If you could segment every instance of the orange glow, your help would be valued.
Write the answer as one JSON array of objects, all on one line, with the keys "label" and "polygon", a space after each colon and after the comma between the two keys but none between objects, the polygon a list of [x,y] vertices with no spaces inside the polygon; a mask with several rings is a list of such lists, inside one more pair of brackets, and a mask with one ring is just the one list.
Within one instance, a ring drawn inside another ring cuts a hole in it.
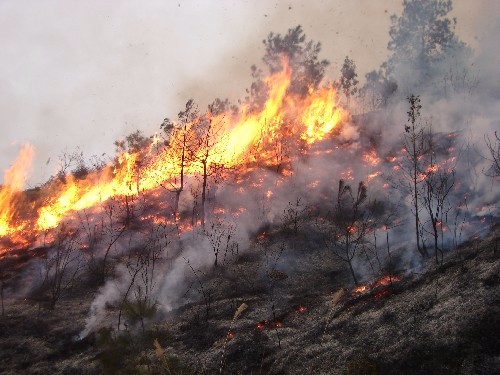
[{"label": "orange glow", "polygon": [[[352,291],[351,295],[359,295],[364,294],[373,290],[391,285],[392,283],[396,283],[402,280],[400,276],[394,275],[389,274],[381,277],[380,278],[359,286],[355,287]],[[382,290],[374,294],[374,297],[379,297],[384,295],[389,292],[386,290]]]},{"label": "orange glow", "polygon": [[16,160],[12,166],[4,172],[4,184],[0,190],[0,236],[4,236],[23,229],[26,223],[17,222],[16,217],[16,206],[20,198],[18,194],[23,190],[34,155],[34,148],[29,144],[22,147]]},{"label": "orange glow", "polygon": [[373,166],[375,166],[379,164],[381,160],[377,155],[375,150],[372,150],[372,151],[364,153],[363,155],[363,159],[368,163]]},{"label": "orange glow", "polygon": [[368,290],[368,286],[367,285],[364,285],[356,287],[353,291],[353,293],[362,293]]},{"label": "orange glow", "polygon": [[340,178],[344,180],[354,180],[354,177],[352,176],[353,172],[353,170],[352,168],[348,168],[348,169],[342,172],[341,173]]},{"label": "orange glow", "polygon": [[439,167],[438,165],[433,165],[428,167],[427,168],[427,173],[431,173],[432,172],[434,173],[438,171]]},{"label": "orange glow", "polygon": [[[178,177],[181,169],[181,152],[184,139],[200,140],[199,124],[208,124],[214,130],[206,163],[210,165],[223,165],[227,167],[242,167],[254,162],[271,166],[282,163],[279,158],[284,152],[282,141],[283,137],[290,134],[308,145],[323,139],[348,118],[348,113],[339,106],[337,90],[333,85],[327,85],[300,97],[288,93],[293,71],[285,61],[282,70],[265,79],[268,89],[268,98],[260,111],[252,111],[244,104],[237,114],[231,110],[215,115],[207,112],[185,126],[175,125],[166,147],[161,146],[160,136],[154,135],[148,148],[137,153],[124,152],[101,169],[92,171],[82,179],[69,174],[64,179],[51,182],[42,188],[41,197],[34,205],[28,222],[21,223],[15,220],[16,194],[22,191],[34,149],[30,145],[22,149],[19,158],[7,172],[4,185],[0,191],[0,235],[12,238],[15,232],[29,228],[35,234],[56,227],[74,212],[97,206],[113,197],[137,196],[164,185],[179,189]],[[203,165],[199,161],[208,152],[202,141],[190,150],[190,158],[184,165],[184,175],[196,176],[203,172]],[[293,174],[293,170],[283,162],[279,170],[284,177]],[[151,217],[155,223],[167,222],[158,217]],[[255,181],[255,187],[261,187],[264,181]],[[267,199],[273,195],[270,189],[266,194]],[[236,216],[245,210],[237,209]],[[185,229],[191,228],[185,224]]]},{"label": "orange glow", "polygon": [[319,140],[323,139],[325,135],[331,132],[341,121],[346,119],[347,114],[342,108],[338,106],[338,98],[337,91],[332,88],[325,87],[312,93],[309,98],[309,102],[304,111],[302,117],[302,122],[307,128],[302,132],[301,137],[304,140],[309,144]]},{"label": "orange glow", "polygon": [[308,188],[312,188],[313,189],[317,187],[319,185],[320,181],[319,179],[317,180],[315,180],[306,186],[308,186]]},{"label": "orange glow", "polygon": [[368,175],[367,180],[370,181],[374,178],[382,174],[382,172],[381,171],[377,171],[373,173]]}]

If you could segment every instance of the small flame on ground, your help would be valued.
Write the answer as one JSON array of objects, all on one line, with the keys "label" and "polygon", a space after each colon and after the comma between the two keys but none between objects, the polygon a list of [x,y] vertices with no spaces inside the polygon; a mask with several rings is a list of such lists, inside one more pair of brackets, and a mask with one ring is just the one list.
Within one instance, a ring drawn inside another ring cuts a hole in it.
[{"label": "small flame on ground", "polygon": [[[400,276],[389,274],[365,284],[355,287],[352,291],[352,295],[361,295],[370,292],[379,288],[392,285],[394,283],[399,283],[402,279]],[[388,290],[384,289],[384,290],[377,292],[373,297],[379,297],[388,293]]]}]

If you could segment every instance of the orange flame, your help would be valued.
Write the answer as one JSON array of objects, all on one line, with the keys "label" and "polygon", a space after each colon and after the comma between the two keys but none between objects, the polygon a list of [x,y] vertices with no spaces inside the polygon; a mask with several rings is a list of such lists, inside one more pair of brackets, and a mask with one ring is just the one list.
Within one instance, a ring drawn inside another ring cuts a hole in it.
[{"label": "orange flame", "polygon": [[[208,165],[219,164],[231,167],[244,164],[255,160],[261,163],[273,163],[273,155],[265,146],[277,144],[284,125],[291,126],[290,130],[308,144],[321,140],[349,116],[338,104],[337,90],[331,85],[317,90],[312,90],[304,97],[297,97],[288,93],[292,72],[288,64],[284,63],[284,69],[267,78],[268,98],[260,112],[251,112],[249,106],[243,106],[237,115],[230,111],[216,115],[206,113],[202,118],[221,129],[215,135],[207,161]],[[117,160],[109,163],[104,168],[90,172],[83,180],[71,175],[66,176],[65,180],[54,183],[42,195],[47,197],[45,201],[37,204],[38,209],[36,217],[30,225],[40,232],[58,226],[61,221],[72,212],[95,206],[112,197],[132,195],[156,188],[166,181],[173,187],[177,184],[175,178],[181,172],[180,153],[183,140],[187,133],[194,140],[197,135],[194,122],[183,127],[177,126],[169,139],[169,145],[156,155],[152,152],[159,143],[159,139],[156,135],[147,151],[135,153],[124,152]],[[23,149],[19,159],[7,173],[4,186],[0,192],[0,236],[5,236],[20,229],[12,222],[15,211],[14,192],[22,189],[27,167],[34,151],[31,146]],[[192,151],[191,160],[183,166],[185,175],[196,175],[202,172],[202,164],[192,160],[199,160],[206,150],[198,145],[199,149]],[[293,172],[282,168],[284,174]],[[289,119],[301,119],[296,122]],[[271,197],[272,191],[266,195]]]},{"label": "orange flame", "polygon": [[[388,286],[394,283],[401,282],[402,278],[396,275],[388,274],[370,282],[356,287],[352,290],[352,294],[355,295],[363,294],[378,288]],[[385,295],[385,293],[376,293],[375,298],[380,296]]]},{"label": "orange flame", "polygon": [[331,132],[340,122],[346,118],[347,114],[344,110],[336,105],[338,102],[338,98],[337,91],[330,87],[325,87],[312,93],[308,100],[309,102],[302,115],[302,121],[306,128],[301,135],[301,138],[305,140],[309,144],[319,140],[323,139],[325,135]]},{"label": "orange flame", "polygon": [[22,147],[15,162],[10,168],[6,170],[4,177],[4,184],[1,188],[0,193],[0,236],[4,236],[6,235],[22,229],[24,225],[21,223],[16,223],[15,217],[16,213],[16,203],[18,203],[18,197],[16,193],[19,193],[24,187],[34,155],[34,147],[28,144]]}]

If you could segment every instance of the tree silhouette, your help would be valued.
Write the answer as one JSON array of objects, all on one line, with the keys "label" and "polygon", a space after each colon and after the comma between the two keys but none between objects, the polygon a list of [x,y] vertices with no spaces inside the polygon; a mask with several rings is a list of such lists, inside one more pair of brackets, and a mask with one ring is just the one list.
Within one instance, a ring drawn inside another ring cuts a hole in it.
[{"label": "tree silhouette", "polygon": [[286,60],[292,69],[292,80],[290,86],[290,92],[305,96],[310,88],[317,88],[323,78],[326,68],[330,63],[326,60],[320,60],[319,55],[321,48],[321,43],[306,40],[306,36],[301,26],[299,25],[294,28],[289,29],[287,34],[283,35],[270,33],[267,38],[263,40],[266,50],[263,60],[269,69],[270,73],[274,73],[283,70],[283,61]]},{"label": "tree silhouette", "polygon": [[199,118],[199,110],[193,99],[187,101],[184,110],[178,113],[178,118],[179,122],[175,123],[168,118],[166,118],[160,127],[163,130],[166,146],[174,151],[170,154],[175,156],[177,165],[179,169],[174,176],[170,176],[166,181],[160,182],[160,186],[170,191],[175,193],[175,197],[173,209],[174,217],[177,218],[179,202],[181,194],[184,190],[185,186],[185,171],[189,161],[190,150],[194,145],[194,141],[192,133],[190,129]]},{"label": "tree silhouette", "polygon": [[485,137],[485,141],[490,157],[488,159],[490,163],[490,168],[484,173],[488,176],[495,178],[500,176],[500,138],[497,132],[495,130],[494,135],[494,139],[491,139],[487,134]]},{"label": "tree silhouette", "polygon": [[403,181],[401,185],[409,190],[412,198],[413,213],[415,220],[415,227],[417,250],[424,257],[428,256],[427,250],[421,243],[421,221],[420,217],[421,205],[421,198],[419,193],[420,185],[426,179],[422,175],[425,169],[422,165],[422,159],[427,151],[427,144],[424,130],[420,122],[420,109],[422,108],[419,96],[411,95],[408,99],[410,106],[408,113],[408,124],[405,125],[403,136],[403,145],[405,156],[405,161],[401,169],[403,172]]},{"label": "tree silhouette", "polygon": [[348,104],[351,96],[357,92],[356,84],[357,85],[359,81],[357,79],[356,66],[353,60],[346,56],[341,70],[340,84],[343,91],[346,96]]},{"label": "tree silhouette", "polygon": [[456,18],[451,19],[447,17],[452,8],[452,0],[403,0],[403,11],[401,16],[391,15],[392,25],[389,32],[390,40],[387,48],[394,53],[384,65],[388,74],[393,73],[396,67],[402,63],[417,68],[423,72],[428,72],[432,64],[440,60],[447,54],[465,50],[466,46],[454,33]]},{"label": "tree silhouette", "polygon": [[354,271],[353,264],[353,260],[357,252],[365,243],[365,237],[370,228],[370,217],[369,210],[367,206],[367,188],[361,181],[355,194],[350,185],[345,184],[344,180],[340,180],[337,198],[333,213],[330,218],[330,226],[328,229],[329,234],[326,240],[326,244],[340,260],[346,262],[348,266],[355,284],[358,285],[358,279]]}]

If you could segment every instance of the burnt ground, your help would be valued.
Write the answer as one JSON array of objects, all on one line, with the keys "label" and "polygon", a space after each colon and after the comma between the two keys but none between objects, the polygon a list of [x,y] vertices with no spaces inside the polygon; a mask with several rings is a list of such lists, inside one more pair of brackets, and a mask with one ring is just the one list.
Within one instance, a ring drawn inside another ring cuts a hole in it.
[{"label": "burnt ground", "polygon": [[[107,329],[91,334],[82,340],[78,339],[97,288],[81,286],[62,298],[53,310],[44,309],[29,300],[5,300],[5,315],[0,318],[0,374],[97,374],[101,373],[236,374],[500,374],[500,253],[497,231],[487,238],[466,244],[447,254],[443,265],[436,266],[431,259],[418,272],[395,270],[401,279],[376,290],[358,295],[351,294],[352,285],[345,267],[319,246],[308,248],[312,240],[292,236],[275,271],[265,260],[278,251],[276,246],[269,246],[265,253],[262,246],[254,246],[229,265],[207,272],[201,279],[209,300],[203,298],[196,286],[191,287],[194,301],[151,322],[142,330],[115,335]],[[233,322],[234,311],[244,303],[248,306]],[[117,307],[109,306],[110,316],[116,313]],[[279,243],[288,236],[282,235],[273,242]]]}]

